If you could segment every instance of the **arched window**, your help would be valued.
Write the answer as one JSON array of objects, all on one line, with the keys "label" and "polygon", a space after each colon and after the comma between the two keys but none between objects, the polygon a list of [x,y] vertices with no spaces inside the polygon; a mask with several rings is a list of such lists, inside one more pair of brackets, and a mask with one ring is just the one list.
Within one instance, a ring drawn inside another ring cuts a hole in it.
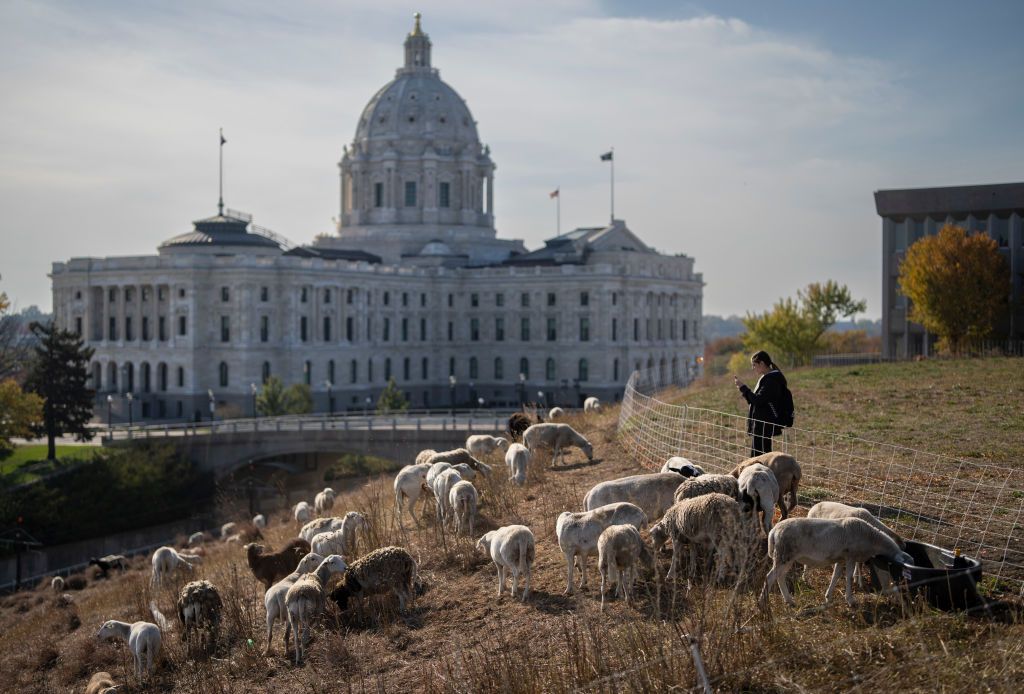
[{"label": "arched window", "polygon": [[494,376],[495,380],[504,380],[503,366],[503,362],[501,357],[496,357],[494,361]]},{"label": "arched window", "polygon": [[545,376],[546,380],[551,381],[555,381],[556,375],[555,360],[552,358],[547,358],[545,366]]},{"label": "arched window", "polygon": [[268,381],[271,376],[271,366],[269,362],[263,362],[262,366],[261,375],[261,379],[264,384]]},{"label": "arched window", "polygon": [[224,362],[219,363],[219,387],[227,387],[229,384],[229,378],[228,365]]},{"label": "arched window", "polygon": [[519,360],[519,371],[523,375],[525,379],[529,379],[530,375],[529,370],[529,360],[524,357]]},{"label": "arched window", "polygon": [[589,367],[587,359],[583,358],[578,361],[578,380],[582,382],[587,381],[589,377]]},{"label": "arched window", "polygon": [[471,357],[469,361],[469,378],[472,379],[478,378],[478,362],[476,357]]}]

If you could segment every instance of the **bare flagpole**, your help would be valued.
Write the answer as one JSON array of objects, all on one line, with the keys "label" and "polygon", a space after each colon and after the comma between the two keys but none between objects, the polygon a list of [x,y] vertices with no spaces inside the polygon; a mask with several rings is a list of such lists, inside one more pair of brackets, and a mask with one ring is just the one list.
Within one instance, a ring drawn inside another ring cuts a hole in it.
[{"label": "bare flagpole", "polygon": [[223,130],[222,127],[219,131],[219,141],[220,145],[219,150],[219,190],[218,213],[222,217],[224,205],[223,200],[223,145],[227,142],[223,135]]},{"label": "bare flagpole", "polygon": [[558,195],[556,197],[556,206],[557,226],[556,228],[558,237],[561,235],[560,226],[560,203],[561,199],[560,194],[560,185],[556,190],[558,191]]}]

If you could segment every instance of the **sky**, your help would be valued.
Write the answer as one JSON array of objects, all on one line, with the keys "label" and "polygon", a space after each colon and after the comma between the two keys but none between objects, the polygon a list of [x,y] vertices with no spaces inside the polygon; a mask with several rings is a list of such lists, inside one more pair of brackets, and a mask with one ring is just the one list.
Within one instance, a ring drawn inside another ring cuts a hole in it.
[{"label": "sky", "polygon": [[835,279],[867,302],[866,318],[881,315],[881,225],[871,195],[877,189],[1024,181],[1023,2],[753,0],[716,2],[525,0],[512,3],[313,0],[271,1],[75,2],[4,0],[0,5],[0,285],[18,308],[50,305],[50,263],[81,256],[152,255],[160,243],[217,210],[218,128],[225,132],[225,204],[299,244],[331,230],[338,203],[338,159],[353,137],[361,109],[403,61],[402,44],[418,9],[433,43],[433,65],[467,102],[496,164],[495,207],[497,232],[535,248],[555,233],[555,205],[548,192],[561,188],[562,229],[603,224],[609,217],[609,166],[598,155],[615,147],[615,215],[658,251],[691,255],[704,280],[704,313],[724,315],[762,311],[811,282]]}]

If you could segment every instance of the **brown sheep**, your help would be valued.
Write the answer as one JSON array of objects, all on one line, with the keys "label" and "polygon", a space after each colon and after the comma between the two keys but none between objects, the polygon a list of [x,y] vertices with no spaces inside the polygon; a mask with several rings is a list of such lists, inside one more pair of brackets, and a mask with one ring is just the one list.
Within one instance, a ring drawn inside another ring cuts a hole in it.
[{"label": "brown sheep", "polygon": [[392,591],[398,599],[400,612],[405,612],[406,604],[413,598],[417,569],[415,561],[408,551],[400,547],[390,546],[377,549],[361,558],[349,567],[344,578],[344,583],[340,585],[329,595],[342,611],[346,608],[349,598]]},{"label": "brown sheep", "polygon": [[104,694],[109,691],[115,691],[115,684],[109,672],[102,671],[93,674],[89,681],[85,690],[85,694]]},{"label": "brown sheep", "polygon": [[[742,470],[751,465],[759,463],[769,468],[775,476],[779,487],[779,495],[777,504],[781,512],[782,519],[786,519],[789,511],[797,506],[797,493],[802,474],[800,466],[793,456],[779,452],[769,452],[745,460],[736,466],[729,474],[738,479]],[[789,504],[788,509],[784,502],[784,498],[787,492],[789,493]]]},{"label": "brown sheep", "polygon": [[190,644],[195,640],[199,648],[207,652],[215,646],[217,633],[221,618],[223,602],[215,586],[207,581],[201,580],[188,583],[182,590],[177,601],[178,618],[183,628],[182,639]]},{"label": "brown sheep", "polygon": [[311,551],[310,543],[302,538],[294,538],[278,552],[268,552],[261,544],[251,543],[245,546],[248,563],[255,577],[268,589],[276,582],[293,572],[301,559]]}]

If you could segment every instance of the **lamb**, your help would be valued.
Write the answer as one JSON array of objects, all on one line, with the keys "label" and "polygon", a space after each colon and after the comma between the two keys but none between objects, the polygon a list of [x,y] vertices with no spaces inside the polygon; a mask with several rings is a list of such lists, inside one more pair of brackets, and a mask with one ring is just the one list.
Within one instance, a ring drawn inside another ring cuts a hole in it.
[{"label": "lamb", "polygon": [[193,564],[201,561],[202,557],[196,554],[179,553],[173,548],[166,545],[155,550],[151,558],[152,570],[151,584],[158,587],[164,580],[180,567],[193,570]]},{"label": "lamb", "polygon": [[434,479],[433,488],[434,495],[437,502],[437,520],[441,524],[445,523],[451,514],[449,493],[452,487],[458,482],[462,480],[461,476],[458,471],[451,469],[447,469],[442,472]]},{"label": "lamb", "polygon": [[771,530],[774,514],[774,508],[779,499],[779,485],[774,474],[766,466],[756,463],[743,468],[740,472],[738,480],[738,486],[743,503],[750,505],[755,525],[757,525],[759,511],[763,512],[763,525],[766,536]]},{"label": "lamb", "polygon": [[647,525],[647,517],[643,510],[634,504],[626,502],[618,502],[583,512],[562,512],[556,522],[556,532],[559,546],[565,556],[567,564],[567,587],[564,594],[573,595],[573,576],[575,562],[578,558],[581,568],[581,588],[586,587],[586,561],[588,556],[597,552],[597,543],[602,531],[610,525],[629,524],[641,529]]},{"label": "lamb", "polygon": [[560,407],[554,407],[549,410],[548,419],[553,422],[561,418],[564,418],[565,414],[564,410]]},{"label": "lamb", "polygon": [[591,510],[615,502],[629,502],[639,506],[652,521],[658,519],[675,503],[674,494],[683,481],[679,474],[673,473],[652,473],[635,475],[599,483],[588,492],[584,499],[584,510]]},{"label": "lamb", "polygon": [[294,572],[279,581],[266,591],[264,600],[267,616],[267,644],[264,654],[269,654],[271,649],[273,625],[278,618],[282,619],[285,623],[285,648],[287,652],[290,629],[287,620],[287,612],[285,600],[288,589],[303,575],[311,572],[317,568],[325,558],[315,553],[309,553],[300,561]]},{"label": "lamb", "polygon": [[483,457],[492,453],[496,450],[502,451],[507,449],[509,444],[508,440],[504,438],[487,435],[471,435],[466,439],[465,448],[474,456]]},{"label": "lamb", "polygon": [[541,448],[553,450],[552,466],[554,466],[560,458],[564,448],[575,446],[581,449],[585,454],[589,461],[593,461],[593,447],[586,438],[577,432],[569,424],[549,423],[531,425],[523,434],[523,442],[532,454]]},{"label": "lamb", "polygon": [[153,662],[161,647],[161,633],[156,624],[140,621],[131,624],[115,620],[110,620],[101,625],[96,637],[102,640],[109,640],[116,638],[127,640],[128,646],[133,655],[135,672],[140,679],[153,671]]},{"label": "lamb", "polygon": [[314,499],[314,509],[317,516],[322,516],[333,507],[335,499],[335,493],[333,489],[329,487],[325,487],[322,491],[317,494]]},{"label": "lamb", "polygon": [[532,564],[535,558],[535,536],[528,527],[521,525],[510,525],[488,532],[477,541],[476,548],[488,553],[497,568],[498,576],[498,595],[500,599],[505,587],[506,570],[511,572],[511,597],[515,599],[516,588],[521,574],[524,578],[524,586],[521,599],[525,603],[530,591]]},{"label": "lamb", "polygon": [[314,572],[301,576],[287,591],[285,598],[289,627],[295,636],[295,664],[298,665],[302,658],[303,645],[309,640],[309,632],[312,622],[320,616],[324,606],[324,591],[331,574],[346,572],[347,567],[342,557],[333,554],[324,559]]},{"label": "lamb", "polygon": [[[737,478],[745,467],[755,464],[761,464],[769,468],[775,476],[780,490],[777,503],[781,512],[781,518],[786,520],[789,511],[797,506],[797,493],[802,474],[801,468],[793,456],[779,452],[769,452],[746,460],[735,467],[729,474]],[[783,502],[783,497],[789,493],[789,502],[788,509]]]},{"label": "lamb", "polygon": [[852,595],[852,577],[854,566],[880,555],[891,561],[913,566],[913,558],[901,549],[892,538],[860,518],[788,518],[780,521],[768,535],[768,554],[773,562],[762,591],[761,600],[767,600],[772,582],[777,583],[786,603],[792,607],[795,603],[786,585],[786,576],[794,564],[798,562],[806,566],[824,566],[834,564],[833,574],[825,595],[825,605],[829,603],[844,563],[846,568],[846,600],[851,607],[856,603]]},{"label": "lamb", "polygon": [[350,598],[390,591],[398,598],[400,611],[404,613],[407,603],[413,599],[417,569],[415,561],[408,551],[401,547],[390,546],[377,549],[353,563],[346,573],[342,584],[337,587],[329,597],[344,611]]},{"label": "lamb", "polygon": [[261,530],[266,528],[267,524],[266,517],[262,514],[258,514],[252,518],[252,525],[257,528]]},{"label": "lamb", "polygon": [[461,464],[467,465],[475,471],[480,472],[485,470],[485,466],[478,460],[465,448],[460,448],[447,451],[437,452],[426,461],[433,465],[440,462],[446,462],[454,466]]},{"label": "lamb", "polygon": [[598,398],[594,396],[587,397],[584,402],[583,409],[584,413],[599,413],[601,410],[601,404]]},{"label": "lamb", "polygon": [[302,538],[294,538],[277,552],[268,552],[264,546],[260,544],[252,543],[245,545],[247,562],[255,578],[263,584],[265,589],[269,589],[274,583],[291,573],[302,558],[311,551],[310,543]]},{"label": "lamb", "polygon": [[60,576],[54,576],[51,581],[50,585],[53,592],[59,595],[63,592],[65,587],[65,583],[64,579]]},{"label": "lamb", "polygon": [[509,480],[520,486],[525,485],[527,468],[530,458],[530,451],[522,444],[518,443],[514,443],[509,446],[504,459],[509,468],[510,474]]},{"label": "lamb", "polygon": [[417,454],[414,464],[418,465],[425,464],[429,459],[432,456],[437,452],[433,449],[424,449]]},{"label": "lamb", "polygon": [[657,553],[669,538],[673,542],[672,562],[666,578],[670,580],[675,578],[680,557],[685,543],[713,548],[717,555],[717,577],[720,582],[729,568],[738,569],[746,559],[746,551],[751,539],[750,527],[744,522],[741,506],[733,497],[716,492],[681,500],[670,508],[662,519],[651,528],[651,536]]},{"label": "lamb", "polygon": [[89,681],[85,690],[85,694],[113,694],[118,688],[109,672],[102,671],[93,674]]},{"label": "lamb", "polygon": [[683,457],[677,456],[672,456],[663,465],[659,472],[665,473],[674,471],[685,478],[695,478],[706,473],[700,466],[695,464]]},{"label": "lamb", "polygon": [[676,503],[684,499],[693,498],[713,493],[722,493],[739,501],[740,497],[737,479],[731,475],[719,474],[706,474],[699,477],[688,479],[682,482],[674,493],[674,499]]},{"label": "lamb", "polygon": [[415,506],[426,483],[426,476],[431,467],[424,463],[406,466],[396,475],[394,482],[396,513],[401,524],[406,499],[409,499],[409,513],[418,527],[420,522],[414,511]]},{"label": "lamb", "polygon": [[182,626],[182,639],[188,643],[197,635],[201,648],[206,649],[212,648],[216,641],[216,633],[220,623],[223,603],[215,586],[208,581],[200,580],[186,584],[179,595],[177,602],[178,619]]},{"label": "lamb", "polygon": [[598,539],[598,569],[601,576],[601,609],[604,609],[606,590],[606,585],[616,584],[616,594],[622,596],[628,605],[631,598],[632,589],[637,573],[637,563],[642,562],[648,566],[653,566],[654,556],[643,541],[637,528],[631,525],[613,525],[604,529]]},{"label": "lamb", "polygon": [[454,528],[457,535],[468,527],[468,534],[473,536],[473,527],[476,519],[479,500],[477,491],[470,481],[460,480],[451,487],[449,494],[449,502],[454,518]]},{"label": "lamb", "polygon": [[87,564],[97,566],[103,578],[107,578],[109,570],[115,568],[121,571],[126,571],[129,567],[128,559],[123,555],[113,554],[98,558],[92,557]]},{"label": "lamb", "polygon": [[307,501],[299,501],[293,508],[293,512],[294,518],[297,523],[307,523],[313,518],[313,509]]}]

